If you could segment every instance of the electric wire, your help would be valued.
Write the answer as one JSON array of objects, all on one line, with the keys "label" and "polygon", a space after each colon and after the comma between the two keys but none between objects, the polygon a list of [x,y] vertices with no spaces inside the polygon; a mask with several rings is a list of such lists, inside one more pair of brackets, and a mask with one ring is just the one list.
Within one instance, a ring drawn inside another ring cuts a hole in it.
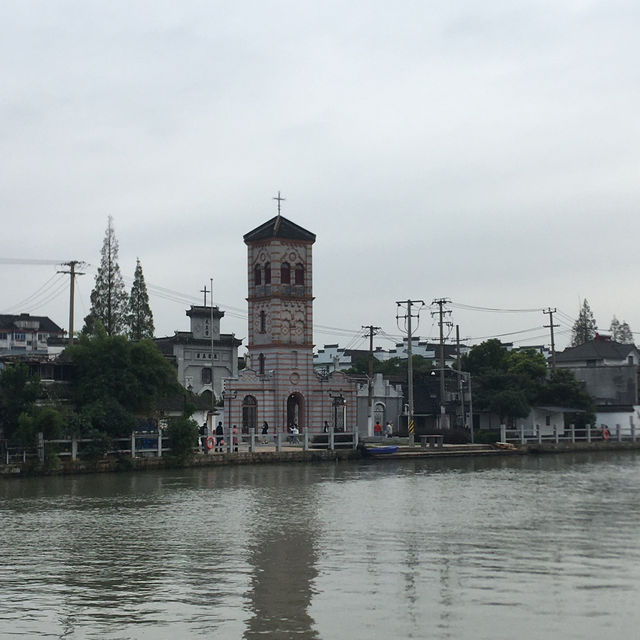
[{"label": "electric wire", "polygon": [[521,334],[539,330],[544,328],[540,326],[536,326],[528,329],[511,332],[507,332],[493,335],[467,338],[468,341],[473,341],[490,339],[508,336]]},{"label": "electric wire", "polygon": [[19,258],[0,258],[0,264],[5,264],[9,265],[13,264],[18,265],[62,265],[67,263],[63,260],[55,260]]},{"label": "electric wire", "polygon": [[42,284],[39,288],[26,298],[6,308],[2,313],[9,313],[13,309],[18,309],[31,302],[33,298],[35,298],[40,295],[41,291],[51,283],[57,277],[63,275],[58,273],[54,273],[51,277]]},{"label": "electric wire", "polygon": [[524,313],[543,312],[542,308],[511,309],[482,307],[478,306],[468,305],[451,301],[449,304],[453,307],[465,310],[494,313]]},{"label": "electric wire", "polygon": [[62,282],[58,283],[57,288],[53,289],[49,293],[45,298],[37,300],[32,301],[32,303],[28,305],[23,306],[20,311],[24,312],[29,313],[34,310],[47,304],[55,299],[68,289],[68,284],[65,278]]}]

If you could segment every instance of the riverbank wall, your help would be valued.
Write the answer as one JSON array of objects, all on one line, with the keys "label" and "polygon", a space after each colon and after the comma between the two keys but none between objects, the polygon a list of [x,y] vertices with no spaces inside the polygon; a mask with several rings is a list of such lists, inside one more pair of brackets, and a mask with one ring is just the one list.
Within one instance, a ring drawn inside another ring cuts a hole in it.
[{"label": "riverbank wall", "polygon": [[[291,463],[300,464],[336,462],[371,459],[362,449],[310,450],[291,449],[283,451],[273,451],[217,453],[213,455],[195,455],[186,460],[177,460],[170,457],[110,458],[95,460],[66,460],[51,464],[29,461],[0,466],[0,477],[5,478],[32,476],[63,475],[120,472],[139,472],[181,468],[193,468],[218,466],[274,464]],[[596,442],[549,442],[520,444],[506,449],[491,445],[446,445],[441,448],[429,448],[401,446],[396,454],[375,457],[376,461],[401,461],[410,459],[531,455],[544,455],[583,452],[631,451],[640,450],[640,441],[600,441]]]}]

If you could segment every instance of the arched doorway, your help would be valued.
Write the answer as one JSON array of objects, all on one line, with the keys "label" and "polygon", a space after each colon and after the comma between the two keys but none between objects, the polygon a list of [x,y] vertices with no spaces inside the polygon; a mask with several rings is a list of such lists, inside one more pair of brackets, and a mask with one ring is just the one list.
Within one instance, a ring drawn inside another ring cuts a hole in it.
[{"label": "arched doorway", "polygon": [[384,425],[386,420],[385,413],[385,407],[384,403],[378,402],[374,408],[374,422],[379,424]]},{"label": "arched doorway", "polygon": [[341,393],[338,397],[333,397],[332,407],[334,431],[339,432],[344,432],[346,423],[346,402]]},{"label": "arched doorway", "polygon": [[299,427],[304,427],[304,401],[303,396],[299,393],[292,393],[287,399],[287,427],[291,427],[294,423]]},{"label": "arched doorway", "polygon": [[256,428],[257,424],[257,402],[254,396],[248,395],[244,397],[242,404],[242,433],[248,433],[250,428]]}]

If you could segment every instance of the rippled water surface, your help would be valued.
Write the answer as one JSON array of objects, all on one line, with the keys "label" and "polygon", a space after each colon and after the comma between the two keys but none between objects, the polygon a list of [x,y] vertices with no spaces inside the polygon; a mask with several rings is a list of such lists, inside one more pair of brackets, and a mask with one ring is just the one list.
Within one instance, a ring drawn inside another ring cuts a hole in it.
[{"label": "rippled water surface", "polygon": [[260,466],[134,474],[0,480],[0,637],[81,638],[333,638],[534,639],[636,638],[640,633],[640,456],[633,453],[463,460]]}]

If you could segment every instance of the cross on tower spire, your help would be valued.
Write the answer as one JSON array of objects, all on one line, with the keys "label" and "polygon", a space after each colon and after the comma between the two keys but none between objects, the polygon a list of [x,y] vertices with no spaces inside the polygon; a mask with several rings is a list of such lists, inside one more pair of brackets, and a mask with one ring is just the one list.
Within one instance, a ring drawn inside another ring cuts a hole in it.
[{"label": "cross on tower spire", "polygon": [[277,206],[278,208],[278,216],[280,216],[281,212],[281,202],[286,200],[286,199],[281,197],[280,192],[279,190],[278,193],[277,197],[273,197],[272,199],[277,200],[278,204]]},{"label": "cross on tower spire", "polygon": [[205,283],[204,289],[200,290],[201,293],[204,293],[204,305],[206,308],[207,304],[207,295],[208,291]]}]

